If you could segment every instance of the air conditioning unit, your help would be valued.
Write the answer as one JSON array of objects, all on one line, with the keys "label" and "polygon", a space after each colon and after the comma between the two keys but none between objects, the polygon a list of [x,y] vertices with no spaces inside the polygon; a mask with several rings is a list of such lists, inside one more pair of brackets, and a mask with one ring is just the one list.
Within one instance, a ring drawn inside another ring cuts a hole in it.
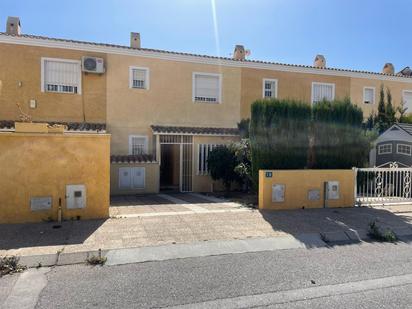
[{"label": "air conditioning unit", "polygon": [[92,73],[96,73],[101,74],[105,72],[104,63],[104,59],[101,58],[84,56],[83,58],[82,56],[82,71],[85,72]]}]

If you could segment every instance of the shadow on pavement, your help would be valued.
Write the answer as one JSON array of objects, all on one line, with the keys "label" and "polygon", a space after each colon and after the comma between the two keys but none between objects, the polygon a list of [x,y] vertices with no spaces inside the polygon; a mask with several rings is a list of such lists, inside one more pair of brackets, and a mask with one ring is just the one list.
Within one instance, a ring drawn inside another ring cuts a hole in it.
[{"label": "shadow on pavement", "polygon": [[363,240],[369,242],[378,242],[369,237],[369,224],[375,220],[381,231],[385,231],[389,229],[397,236],[397,241],[410,242],[412,235],[412,215],[410,211],[410,206],[407,206],[403,212],[402,209],[395,213],[389,210],[381,208],[364,207],[344,208],[289,210],[259,210],[265,221],[271,225],[274,230],[288,233],[305,244],[307,248],[317,247],[315,234],[320,235],[322,240],[331,246],[354,244],[359,243]]},{"label": "shadow on pavement", "polygon": [[30,247],[67,245],[84,243],[106,220],[85,220],[81,221],[64,221],[59,228],[56,222],[44,223],[7,224],[0,225],[0,250],[16,249]]}]

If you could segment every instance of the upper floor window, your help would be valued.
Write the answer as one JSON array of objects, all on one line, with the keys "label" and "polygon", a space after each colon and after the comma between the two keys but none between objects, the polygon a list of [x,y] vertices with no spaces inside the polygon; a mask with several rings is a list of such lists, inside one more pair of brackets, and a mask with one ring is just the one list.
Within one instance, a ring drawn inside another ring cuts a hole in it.
[{"label": "upper floor window", "polygon": [[375,88],[373,87],[364,87],[363,94],[363,102],[366,104],[374,104],[375,102]]},{"label": "upper floor window", "polygon": [[58,59],[52,58],[41,58],[41,91],[44,92],[71,93],[81,93],[81,62],[77,60]]},{"label": "upper floor window", "polygon": [[277,80],[275,79],[263,79],[263,98],[277,98]]},{"label": "upper floor window", "polygon": [[148,145],[148,140],[147,136],[134,135],[130,135],[129,138],[129,154],[131,155],[135,155],[146,154],[148,151],[147,147]]},{"label": "upper floor window", "polygon": [[405,109],[406,107],[406,113],[412,113],[412,91],[408,90],[404,90],[402,94],[402,98],[404,106]]},{"label": "upper floor window", "polygon": [[332,101],[335,99],[335,84],[331,83],[325,83],[313,82],[312,85],[312,103],[315,103],[323,101],[323,100]]},{"label": "upper floor window", "polygon": [[386,144],[382,144],[378,146],[378,153],[379,155],[384,154],[391,154],[392,152],[392,144],[388,143]]},{"label": "upper floor window", "polygon": [[130,67],[129,70],[129,88],[145,89],[149,89],[149,70],[148,68],[138,67]]},{"label": "upper floor window", "polygon": [[408,155],[410,156],[412,152],[411,151],[411,147],[410,145],[402,144],[397,144],[397,153],[400,154]]},{"label": "upper floor window", "polygon": [[192,98],[194,102],[217,103],[221,102],[221,74],[201,73],[193,73],[193,98]]}]

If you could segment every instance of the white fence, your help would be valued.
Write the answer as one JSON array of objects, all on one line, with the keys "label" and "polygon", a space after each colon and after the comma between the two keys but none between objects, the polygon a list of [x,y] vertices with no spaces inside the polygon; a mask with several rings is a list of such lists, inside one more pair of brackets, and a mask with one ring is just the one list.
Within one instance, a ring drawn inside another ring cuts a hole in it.
[{"label": "white fence", "polygon": [[412,167],[398,167],[397,163],[392,163],[387,167],[361,168],[355,168],[356,173],[355,192],[356,201],[357,205],[368,205],[372,206],[383,205],[389,205],[412,204],[412,198],[411,193],[412,189],[411,187]]}]

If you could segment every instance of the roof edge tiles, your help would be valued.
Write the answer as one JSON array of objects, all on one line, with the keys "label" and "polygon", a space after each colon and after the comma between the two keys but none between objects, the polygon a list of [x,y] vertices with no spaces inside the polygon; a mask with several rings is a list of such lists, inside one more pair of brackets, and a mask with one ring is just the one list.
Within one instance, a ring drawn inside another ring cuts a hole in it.
[{"label": "roof edge tiles", "polygon": [[[94,123],[72,122],[67,122],[45,121],[33,121],[33,123],[48,123],[49,125],[53,125],[57,124],[62,125],[66,125],[67,127],[67,131],[74,132],[92,132],[105,133],[106,131],[106,124],[102,123]],[[0,130],[14,130],[15,128],[15,122],[19,122],[18,121],[8,120],[0,120]]]},{"label": "roof edge tiles", "polygon": [[157,163],[157,162],[153,156],[148,154],[142,154],[138,155],[113,155],[109,158],[111,163],[124,164],[146,163]]},{"label": "roof edge tiles", "polygon": [[240,131],[236,128],[228,128],[206,127],[196,127],[176,126],[172,126],[152,125],[151,127],[154,134],[161,134],[184,135],[206,135],[229,136],[238,136]]},{"label": "roof edge tiles", "polygon": [[84,41],[67,39],[55,38],[43,36],[25,34],[17,35],[9,34],[4,32],[0,32],[0,36],[7,37],[19,40],[20,39],[30,39],[48,41],[60,43],[68,43],[80,45],[95,46],[128,50],[133,50],[145,52],[159,53],[164,54],[185,56],[194,57],[205,59],[212,59],[222,61],[229,61],[235,63],[241,63],[248,64],[275,65],[280,66],[314,70],[318,72],[344,72],[358,74],[365,74],[386,77],[404,78],[404,79],[408,80],[412,79],[412,76],[408,76],[397,74],[387,74],[379,72],[375,72],[362,70],[345,69],[339,68],[325,67],[321,68],[308,65],[292,64],[283,63],[248,59],[243,60],[239,60],[227,57],[222,57],[190,53],[146,48],[133,48],[128,46],[113,44]]}]

